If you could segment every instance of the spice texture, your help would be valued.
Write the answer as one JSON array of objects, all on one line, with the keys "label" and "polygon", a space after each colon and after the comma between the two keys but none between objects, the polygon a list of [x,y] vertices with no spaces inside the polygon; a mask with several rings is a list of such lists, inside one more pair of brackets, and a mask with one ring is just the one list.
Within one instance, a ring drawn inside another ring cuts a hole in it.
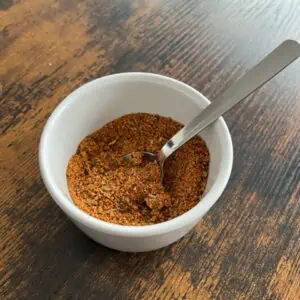
[{"label": "spice texture", "polygon": [[75,204],[81,209],[92,216],[108,222],[124,225],[145,225],[159,223],[171,219],[184,213],[193,207],[199,202],[199,197],[203,194],[207,182],[209,163],[209,152],[203,140],[198,137],[192,139],[166,160],[164,168],[164,183],[160,183],[160,166],[155,162],[145,162],[138,153],[130,161],[123,159],[124,155],[133,152],[146,151],[156,153],[183,126],[170,118],[144,113],[137,113],[123,116],[110,122],[84,139],[80,144],[75,155],[70,159],[67,170],[67,179],[70,194]]}]

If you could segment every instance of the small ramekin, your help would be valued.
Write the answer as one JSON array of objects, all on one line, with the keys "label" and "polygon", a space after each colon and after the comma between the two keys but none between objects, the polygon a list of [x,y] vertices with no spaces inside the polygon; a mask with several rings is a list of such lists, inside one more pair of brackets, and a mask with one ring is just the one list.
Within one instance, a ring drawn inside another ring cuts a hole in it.
[{"label": "small ramekin", "polygon": [[106,123],[122,115],[135,112],[157,113],[164,116],[168,116],[184,124],[198,114],[209,102],[203,95],[191,87],[179,81],[160,75],[148,73],[124,73],[102,77],[92,81],[82,86],[73,92],[62,101],[54,111],[47,122],[42,134],[39,150],[39,161],[41,174],[46,187],[55,202],[74,223],[78,227],[88,236],[97,242],[108,247],[122,251],[133,252],[149,251],[164,247],[176,241],[189,232],[217,201],[226,187],[231,172],[233,160],[233,149],[230,133],[222,117],[202,132],[200,136],[205,140],[209,149],[211,158],[208,182],[204,195],[196,206],[184,214],[171,220],[159,224],[143,226],[124,226],[105,222],[95,218],[82,211],[73,203],[68,191],[66,177],[66,169],[69,159],[75,152],[80,141],[86,136]]}]

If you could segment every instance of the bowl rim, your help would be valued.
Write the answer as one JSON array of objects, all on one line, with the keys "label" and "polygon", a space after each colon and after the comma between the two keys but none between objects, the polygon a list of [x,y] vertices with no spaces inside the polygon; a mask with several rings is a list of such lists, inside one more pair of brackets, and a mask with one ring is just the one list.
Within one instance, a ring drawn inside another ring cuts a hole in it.
[{"label": "bowl rim", "polygon": [[91,216],[80,209],[73,203],[68,198],[60,189],[56,184],[55,180],[51,177],[48,170],[47,149],[48,136],[56,120],[67,106],[69,106],[73,98],[78,92],[97,84],[101,81],[109,81],[113,79],[125,80],[130,78],[138,80],[142,77],[145,79],[150,78],[158,80],[162,82],[168,82],[177,85],[183,90],[192,92],[197,97],[201,97],[208,105],[210,101],[198,91],[192,87],[178,80],[158,74],[142,72],[127,72],[114,74],[101,77],[84,84],[65,97],[54,110],[47,121],[42,133],[39,146],[39,165],[42,178],[48,191],[56,203],[72,220],[93,230],[116,236],[133,237],[143,237],[157,235],[161,235],[170,232],[175,231],[195,223],[201,219],[215,203],[224,191],[230,177],[233,161],[233,148],[231,136],[227,126],[222,116],[217,121],[221,127],[225,142],[224,146],[226,155],[226,160],[221,161],[220,170],[215,181],[210,190],[201,200],[198,204],[184,214],[167,221],[158,224],[138,226],[131,226],[115,224],[106,222]]}]

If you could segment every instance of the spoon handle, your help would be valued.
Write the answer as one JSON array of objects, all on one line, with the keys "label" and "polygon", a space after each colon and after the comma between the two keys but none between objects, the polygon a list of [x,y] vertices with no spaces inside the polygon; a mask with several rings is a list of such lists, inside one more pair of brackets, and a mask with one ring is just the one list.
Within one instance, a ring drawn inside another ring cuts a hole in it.
[{"label": "spoon handle", "polygon": [[255,91],[280,72],[300,56],[300,44],[292,40],[286,40],[274,50],[259,63],[217,97],[213,102],[209,105],[184,127],[171,138],[162,148],[158,154],[158,159],[162,162],[180,147],[213,122],[229,110],[235,105]]}]

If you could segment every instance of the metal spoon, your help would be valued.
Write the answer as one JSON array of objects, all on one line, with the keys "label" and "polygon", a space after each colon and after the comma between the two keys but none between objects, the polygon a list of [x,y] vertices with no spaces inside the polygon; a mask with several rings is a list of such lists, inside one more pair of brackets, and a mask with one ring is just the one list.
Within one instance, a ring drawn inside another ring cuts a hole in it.
[{"label": "metal spoon", "polygon": [[[165,160],[183,145],[229,110],[235,105],[255,91],[275,76],[300,56],[300,44],[292,40],[286,40],[274,50],[259,63],[221,94],[209,105],[203,110],[192,120],[172,137],[161,149],[158,153],[142,152],[143,159],[147,161],[156,161],[159,163],[161,170],[161,181],[163,181],[163,168]],[[124,156],[124,159],[130,160],[133,156],[133,152]]]}]

